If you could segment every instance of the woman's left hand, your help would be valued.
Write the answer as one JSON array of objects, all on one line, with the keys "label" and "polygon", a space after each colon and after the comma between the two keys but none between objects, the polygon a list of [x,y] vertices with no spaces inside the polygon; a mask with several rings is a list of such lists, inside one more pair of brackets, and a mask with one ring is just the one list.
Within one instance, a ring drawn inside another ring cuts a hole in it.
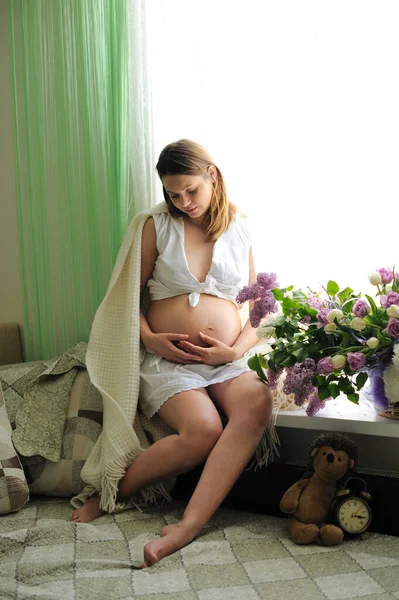
[{"label": "woman's left hand", "polygon": [[233,348],[216,339],[199,332],[199,335],[202,341],[209,345],[209,347],[198,346],[187,341],[183,341],[179,342],[178,346],[186,351],[201,357],[203,364],[211,365],[214,366],[231,362],[238,358],[237,353]]}]

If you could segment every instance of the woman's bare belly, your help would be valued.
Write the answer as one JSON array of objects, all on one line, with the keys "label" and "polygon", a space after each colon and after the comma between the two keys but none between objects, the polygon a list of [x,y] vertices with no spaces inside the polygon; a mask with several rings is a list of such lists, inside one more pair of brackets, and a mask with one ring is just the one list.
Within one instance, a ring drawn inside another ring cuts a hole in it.
[{"label": "woman's bare belly", "polygon": [[229,346],[233,345],[240,334],[242,329],[241,320],[236,306],[230,301],[206,294],[201,294],[197,306],[193,307],[189,306],[188,293],[174,297],[151,302],[146,315],[147,320],[151,329],[154,333],[181,333],[189,335],[189,341],[195,345],[206,346],[197,333],[201,332],[222,342]]}]

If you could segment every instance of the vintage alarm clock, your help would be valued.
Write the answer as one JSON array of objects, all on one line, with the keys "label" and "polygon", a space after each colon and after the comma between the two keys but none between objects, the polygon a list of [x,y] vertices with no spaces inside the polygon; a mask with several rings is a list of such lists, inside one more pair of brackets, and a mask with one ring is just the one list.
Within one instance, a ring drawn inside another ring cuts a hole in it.
[{"label": "vintage alarm clock", "polygon": [[[346,535],[353,536],[358,535],[364,532],[369,528],[372,518],[372,509],[371,511],[372,496],[367,490],[365,481],[358,477],[352,477],[347,480],[345,484],[345,488],[337,491],[330,510],[330,520],[340,527]],[[361,481],[361,490],[356,484],[354,483]]]}]

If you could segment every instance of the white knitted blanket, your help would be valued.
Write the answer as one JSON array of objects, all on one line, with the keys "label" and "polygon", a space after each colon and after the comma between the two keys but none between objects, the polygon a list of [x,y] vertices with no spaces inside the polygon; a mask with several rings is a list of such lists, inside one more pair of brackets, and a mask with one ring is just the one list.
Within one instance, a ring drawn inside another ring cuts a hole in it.
[{"label": "white knitted blanket", "polygon": [[[79,508],[94,491],[101,491],[101,509],[111,513],[117,508],[156,502],[158,497],[170,499],[169,491],[175,481],[157,483],[143,489],[126,505],[116,505],[117,486],[128,466],[152,443],[173,432],[156,413],[149,421],[142,412],[137,412],[140,374],[140,294],[141,242],[143,226],[148,217],[168,210],[164,201],[154,207],[138,214],[132,221],[126,233],[120,249],[106,294],[96,313],[91,330],[86,357],[86,364],[92,384],[100,391],[103,399],[103,431],[92,450],[81,472],[82,480],[87,484],[82,493],[71,499],[72,506]],[[275,427],[276,411],[256,452],[256,463],[262,466],[267,464],[277,450],[278,439]]]},{"label": "white knitted blanket", "polygon": [[[150,444],[143,427],[150,424],[142,413],[137,414],[140,372],[140,295],[141,241],[143,226],[148,216],[168,211],[165,201],[153,207],[140,213],[132,220],[121,245],[106,294],[94,317],[86,355],[86,365],[92,384],[102,393],[103,403],[103,431],[92,450],[81,472],[82,479],[87,485],[82,494],[72,499],[72,504],[77,508],[96,490],[101,490],[101,509],[111,512],[115,510],[118,483],[131,463]],[[159,418],[151,421],[151,435],[158,440],[172,431]],[[151,501],[151,495],[158,492],[165,497],[169,497],[165,485],[159,484],[147,489],[141,493],[143,502]]]}]

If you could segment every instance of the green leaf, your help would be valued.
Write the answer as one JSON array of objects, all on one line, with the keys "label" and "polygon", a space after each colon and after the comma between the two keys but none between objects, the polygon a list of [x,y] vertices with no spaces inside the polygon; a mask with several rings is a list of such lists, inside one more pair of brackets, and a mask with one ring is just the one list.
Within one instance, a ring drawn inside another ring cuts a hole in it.
[{"label": "green leaf", "polygon": [[303,348],[300,348],[296,350],[292,352],[292,353],[298,362],[303,362],[307,356],[307,352],[306,354]]},{"label": "green leaf", "polygon": [[334,296],[338,293],[340,289],[338,285],[335,281],[331,280],[329,280],[327,284],[327,292],[330,296]]},{"label": "green leaf", "polygon": [[284,298],[284,291],[278,288],[276,288],[272,290],[272,293],[277,301],[282,301]]},{"label": "green leaf", "polygon": [[362,372],[357,375],[356,380],[357,389],[359,390],[363,387],[366,382],[368,378],[368,377],[367,373],[363,372]]},{"label": "green leaf", "polygon": [[285,309],[289,310],[296,307],[296,304],[291,298],[285,297],[282,302],[282,306],[284,310]]},{"label": "green leaf", "polygon": [[330,393],[329,388],[324,386],[320,386],[318,389],[318,394],[320,401],[326,400],[326,399],[330,397],[331,394]]},{"label": "green leaf", "polygon": [[359,402],[359,394],[355,393],[349,393],[351,394],[347,394],[348,399],[352,402],[356,404],[360,403]]},{"label": "green leaf", "polygon": [[332,396],[334,398],[338,397],[340,394],[341,393],[339,387],[336,383],[329,383],[328,385],[328,389],[330,396]]},{"label": "green leaf", "polygon": [[377,313],[377,307],[374,301],[369,295],[365,294],[366,297],[371,307],[373,315]]},{"label": "green leaf", "polygon": [[259,360],[259,356],[260,355],[256,354],[254,355],[248,359],[248,365],[251,370],[258,371],[256,370],[260,367]]},{"label": "green leaf", "polygon": [[267,368],[268,364],[266,359],[264,355],[259,354],[259,363],[262,368]]},{"label": "green leaf", "polygon": [[288,358],[281,362],[281,366],[286,367],[291,367],[293,366],[293,362],[291,358],[292,357],[288,357]]},{"label": "green leaf", "polygon": [[344,303],[347,299],[353,292],[353,291],[350,287],[346,287],[345,289],[338,293],[338,296],[342,303]]}]

